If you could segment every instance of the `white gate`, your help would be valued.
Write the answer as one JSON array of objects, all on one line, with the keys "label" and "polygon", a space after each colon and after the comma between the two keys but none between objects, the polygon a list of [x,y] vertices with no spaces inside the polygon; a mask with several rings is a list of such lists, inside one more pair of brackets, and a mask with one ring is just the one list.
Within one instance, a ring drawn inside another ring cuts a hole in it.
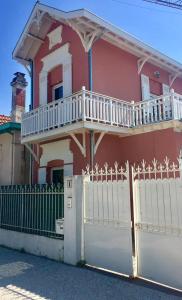
[{"label": "white gate", "polygon": [[84,214],[83,218],[84,222],[83,226],[82,245],[82,257],[86,262],[89,265],[128,275],[132,275],[132,238],[131,231],[130,198],[129,169],[128,163],[127,162],[124,169],[119,167],[116,162],[114,168],[109,168],[106,163],[103,169],[99,169],[97,165],[93,171],[87,168],[84,174]]},{"label": "white gate", "polygon": [[180,289],[182,289],[182,189],[181,166],[179,159],[179,165],[173,164],[175,163],[170,164],[168,159],[166,158],[163,164],[159,164],[155,159],[152,163],[152,165],[148,165],[143,161],[141,165],[133,168],[133,191],[135,210],[135,232],[136,248],[138,263],[138,276],[142,277],[164,284]]}]

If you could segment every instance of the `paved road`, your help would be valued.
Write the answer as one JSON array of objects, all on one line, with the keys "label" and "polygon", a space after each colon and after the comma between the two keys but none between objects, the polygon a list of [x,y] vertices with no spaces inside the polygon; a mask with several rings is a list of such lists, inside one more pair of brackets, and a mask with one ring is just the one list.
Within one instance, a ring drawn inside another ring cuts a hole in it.
[{"label": "paved road", "polygon": [[155,286],[145,284],[139,280],[132,282],[128,280],[91,270],[74,267],[46,259],[23,253],[18,252],[0,247],[0,300],[41,300],[45,299],[58,300],[104,300],[108,299],[115,300],[170,300],[177,300],[182,299],[181,295],[164,289],[160,289]]}]

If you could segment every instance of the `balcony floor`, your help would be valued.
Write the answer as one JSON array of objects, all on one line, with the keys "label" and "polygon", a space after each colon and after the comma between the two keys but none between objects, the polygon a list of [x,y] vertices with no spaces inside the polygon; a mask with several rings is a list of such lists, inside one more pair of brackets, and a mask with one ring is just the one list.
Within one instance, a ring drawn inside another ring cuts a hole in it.
[{"label": "balcony floor", "polygon": [[58,128],[48,129],[50,130],[39,132],[41,133],[26,136],[21,139],[22,144],[29,143],[35,144],[38,143],[48,141],[67,136],[72,133],[81,133],[85,130],[93,130],[96,132],[105,132],[109,134],[119,135],[121,137],[131,136],[133,135],[145,133],[153,131],[166,129],[173,128],[177,131],[182,131],[182,122],[178,120],[170,120],[143,125],[132,128],[124,127],[120,127],[111,125],[88,121],[82,121],[74,123],[70,123]]}]

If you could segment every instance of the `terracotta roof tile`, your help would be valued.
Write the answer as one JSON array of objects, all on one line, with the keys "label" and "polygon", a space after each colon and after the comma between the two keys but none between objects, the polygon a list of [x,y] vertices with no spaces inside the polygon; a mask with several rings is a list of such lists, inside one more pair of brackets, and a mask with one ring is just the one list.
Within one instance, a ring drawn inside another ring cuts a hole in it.
[{"label": "terracotta roof tile", "polygon": [[10,116],[2,115],[0,113],[0,125],[11,121],[11,117]]}]

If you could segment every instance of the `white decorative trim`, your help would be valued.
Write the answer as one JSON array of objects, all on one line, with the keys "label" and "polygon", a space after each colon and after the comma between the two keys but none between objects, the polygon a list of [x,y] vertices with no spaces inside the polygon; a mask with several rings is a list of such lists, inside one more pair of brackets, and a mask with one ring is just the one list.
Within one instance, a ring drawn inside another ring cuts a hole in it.
[{"label": "white decorative trim", "polygon": [[38,155],[36,154],[28,143],[24,143],[25,146],[33,157],[38,164],[39,164],[39,153]]},{"label": "white decorative trim", "polygon": [[176,78],[180,76],[181,74],[182,73],[178,72],[175,74],[170,74],[169,77],[169,85],[170,89],[171,87],[176,79]]},{"label": "white decorative trim", "polygon": [[85,137],[85,133],[86,132],[82,133],[83,139],[83,144],[81,144],[79,140],[77,138],[74,133],[70,133],[70,135],[73,139],[79,148],[83,156],[86,157],[86,144]]},{"label": "white decorative trim", "polygon": [[96,163],[94,167],[92,168],[88,165],[87,165],[85,170],[82,170],[82,175],[85,176],[91,176],[91,180],[95,179],[98,181],[119,180],[124,180],[122,181],[129,179],[129,163],[127,160],[124,167],[122,166],[119,167],[118,161],[114,163],[114,167],[111,167],[107,164],[109,163],[105,163],[103,167],[100,168],[98,164]]},{"label": "white decorative trim", "polygon": [[95,155],[100,144],[105,134],[105,132],[101,132],[97,141],[94,147],[94,155]]},{"label": "white decorative trim", "polygon": [[77,23],[72,20],[68,20],[67,22],[69,25],[79,36],[83,46],[86,52],[88,52],[95,40],[96,39],[100,37],[104,34],[106,30],[104,29],[91,29],[89,32],[86,28],[85,31],[82,26],[81,26]]},{"label": "white decorative trim", "polygon": [[39,104],[43,104],[47,103],[47,78],[48,72],[52,70],[55,67],[59,65],[63,65],[63,96],[66,97],[72,94],[72,56],[69,52],[69,42],[46,56],[41,60],[43,63],[43,67],[39,75]]},{"label": "white decorative trim", "polygon": [[49,50],[57,44],[62,42],[62,30],[63,28],[61,24],[60,26],[55,29],[49,33],[47,35],[49,39]]},{"label": "white decorative trim", "polygon": [[139,58],[137,61],[138,70],[138,74],[140,74],[146,62],[149,60],[150,56],[146,56]]}]

